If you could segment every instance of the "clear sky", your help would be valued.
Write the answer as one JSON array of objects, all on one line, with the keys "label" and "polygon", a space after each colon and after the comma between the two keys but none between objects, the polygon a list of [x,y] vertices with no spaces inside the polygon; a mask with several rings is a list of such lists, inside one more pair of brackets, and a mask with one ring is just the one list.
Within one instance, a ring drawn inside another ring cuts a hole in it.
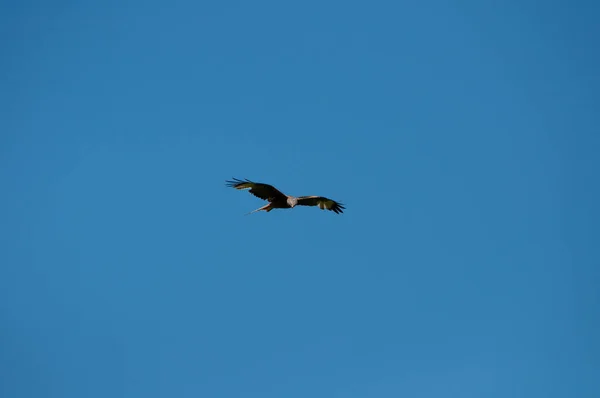
[{"label": "clear sky", "polygon": [[[158,397],[346,397],[521,397],[600,397],[599,127],[600,123],[599,3],[595,1],[412,2],[386,1],[42,1],[3,2],[0,11],[0,395],[7,398]],[[223,185],[231,176],[267,182],[292,195],[324,195],[343,202],[348,210],[342,216],[310,207],[243,215],[263,205],[262,200]]]}]

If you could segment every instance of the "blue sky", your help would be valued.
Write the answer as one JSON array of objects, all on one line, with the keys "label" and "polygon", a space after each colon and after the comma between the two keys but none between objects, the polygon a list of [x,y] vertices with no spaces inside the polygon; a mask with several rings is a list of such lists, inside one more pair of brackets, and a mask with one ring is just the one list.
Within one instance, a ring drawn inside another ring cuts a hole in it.
[{"label": "blue sky", "polygon": [[[532,397],[596,397],[600,395],[599,186],[600,65],[597,48],[598,2],[512,1],[492,5],[479,1],[457,2],[261,2],[224,1],[16,2],[1,5],[0,180],[0,395],[7,397]],[[264,202],[223,185],[232,176],[267,182],[292,195],[324,195],[347,204],[343,216],[309,207],[243,216]]]}]

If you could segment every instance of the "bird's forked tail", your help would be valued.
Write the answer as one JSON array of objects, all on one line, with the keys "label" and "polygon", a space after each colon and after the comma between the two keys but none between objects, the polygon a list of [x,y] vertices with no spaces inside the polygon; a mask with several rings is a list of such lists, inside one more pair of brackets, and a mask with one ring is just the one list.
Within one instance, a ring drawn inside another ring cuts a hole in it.
[{"label": "bird's forked tail", "polygon": [[245,214],[245,215],[249,215],[256,212],[263,210],[268,212],[268,211],[272,210],[269,208],[270,204],[269,202],[268,204],[262,207]]}]

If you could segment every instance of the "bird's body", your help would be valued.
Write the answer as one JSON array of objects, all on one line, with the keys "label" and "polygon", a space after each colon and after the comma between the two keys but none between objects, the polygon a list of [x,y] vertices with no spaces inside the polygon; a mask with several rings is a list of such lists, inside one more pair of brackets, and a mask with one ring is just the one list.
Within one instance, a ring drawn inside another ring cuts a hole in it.
[{"label": "bird's body", "polygon": [[256,183],[249,180],[240,180],[235,178],[231,181],[227,181],[227,186],[237,189],[248,189],[251,194],[269,202],[268,204],[251,212],[252,213],[263,210],[268,212],[274,209],[286,209],[293,208],[298,205],[311,206],[319,206],[319,208],[333,211],[337,214],[342,213],[345,208],[342,204],[327,198],[319,196],[307,196],[297,197],[286,195],[281,192],[274,187],[270,185],[262,183]]}]

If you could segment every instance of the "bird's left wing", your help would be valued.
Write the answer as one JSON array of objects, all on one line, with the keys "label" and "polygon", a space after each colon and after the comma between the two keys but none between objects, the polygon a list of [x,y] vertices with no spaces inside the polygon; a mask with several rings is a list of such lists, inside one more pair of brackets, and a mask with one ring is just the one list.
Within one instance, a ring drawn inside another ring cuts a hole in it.
[{"label": "bird's left wing", "polygon": [[345,208],[342,204],[331,199],[325,197],[317,196],[305,196],[301,197],[298,197],[297,205],[310,206],[319,206],[320,209],[333,211],[337,214],[342,213]]},{"label": "bird's left wing", "polygon": [[271,202],[278,199],[281,200],[285,200],[287,199],[286,195],[285,195],[274,187],[268,184],[260,183],[253,182],[249,180],[241,180],[234,178],[232,181],[226,181],[227,186],[242,190],[243,189],[249,189],[250,193],[259,198]]}]

